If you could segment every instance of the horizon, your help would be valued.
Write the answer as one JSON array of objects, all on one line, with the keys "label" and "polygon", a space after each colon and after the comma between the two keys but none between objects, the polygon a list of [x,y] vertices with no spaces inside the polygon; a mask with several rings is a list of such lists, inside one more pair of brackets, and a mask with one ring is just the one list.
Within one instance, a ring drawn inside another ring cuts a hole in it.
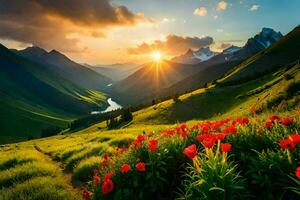
[{"label": "horizon", "polygon": [[49,3],[33,1],[25,5],[17,0],[9,1],[1,0],[0,7],[0,42],[9,48],[23,49],[29,46],[38,46],[48,51],[55,49],[79,63],[87,63],[93,65],[106,65],[131,62],[141,64],[150,60],[149,55],[155,51],[161,51],[167,59],[186,52],[189,48],[194,49],[209,46],[215,51],[221,51],[230,45],[243,46],[249,37],[253,36],[264,27],[269,27],[285,35],[299,24],[298,20],[300,15],[297,9],[300,5],[300,1],[292,0],[287,4],[279,1],[259,0],[229,0],[223,1],[191,0],[187,3],[182,0],[176,2],[169,0],[162,2],[157,0],[151,1],[140,0],[126,1],[117,0],[113,1],[103,0],[98,1],[92,0],[82,2],[80,1],[74,3],[66,2],[64,7],[55,1]]}]

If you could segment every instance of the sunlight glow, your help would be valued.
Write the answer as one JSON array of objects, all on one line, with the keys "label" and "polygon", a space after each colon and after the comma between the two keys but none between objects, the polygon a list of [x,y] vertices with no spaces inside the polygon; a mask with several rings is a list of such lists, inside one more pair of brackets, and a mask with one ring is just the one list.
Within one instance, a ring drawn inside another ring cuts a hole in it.
[{"label": "sunlight glow", "polygon": [[153,52],[151,55],[153,61],[158,62],[160,62],[162,60],[162,56],[161,53],[157,51],[158,52]]}]

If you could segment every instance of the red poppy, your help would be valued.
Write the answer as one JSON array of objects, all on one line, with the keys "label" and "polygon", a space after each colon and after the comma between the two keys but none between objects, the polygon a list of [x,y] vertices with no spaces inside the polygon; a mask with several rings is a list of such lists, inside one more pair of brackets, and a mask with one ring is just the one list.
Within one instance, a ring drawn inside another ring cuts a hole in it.
[{"label": "red poppy", "polygon": [[104,181],[108,180],[109,178],[110,180],[113,175],[115,171],[113,169],[111,172],[107,173],[104,177]]},{"label": "red poppy", "polygon": [[225,144],[221,144],[221,151],[225,153],[229,153],[227,152],[231,151],[232,144],[231,146],[231,144],[223,143]]},{"label": "red poppy", "polygon": [[257,114],[257,108],[255,106],[251,108],[251,112],[254,114]]},{"label": "red poppy", "polygon": [[194,159],[192,158],[196,157],[197,153],[197,148],[195,144],[193,144],[184,149],[183,154],[184,154],[191,159]]},{"label": "red poppy", "polygon": [[265,124],[265,128],[268,130],[270,130],[271,127],[273,123],[271,120],[268,120]]},{"label": "red poppy", "polygon": [[122,164],[122,168],[121,166],[120,172],[124,174],[125,173],[126,173],[131,170],[131,169],[130,165],[126,164],[124,164],[123,166]]},{"label": "red poppy", "polygon": [[205,125],[203,126],[202,127],[202,133],[207,133],[211,130],[210,129],[209,125]]},{"label": "red poppy", "polygon": [[179,134],[184,138],[186,138],[188,136],[189,132],[188,126],[185,124],[181,124],[179,125],[175,128],[178,134]]},{"label": "red poppy", "polygon": [[106,195],[113,191],[114,187],[114,184],[112,180],[110,179],[108,179],[104,181],[102,185],[102,189],[101,190],[102,194]]},{"label": "red poppy", "polygon": [[237,130],[234,125],[230,125],[230,126],[224,128],[222,132],[226,134],[230,133],[234,135],[236,135],[237,131]]},{"label": "red poppy", "polygon": [[136,140],[132,142],[133,147],[137,147],[135,148],[140,149],[142,144],[142,142],[138,140]]},{"label": "red poppy", "polygon": [[142,135],[138,135],[137,137],[137,141],[141,142],[145,140],[145,137]]},{"label": "red poppy", "polygon": [[120,150],[121,153],[124,153],[126,150],[125,146],[123,146]]},{"label": "red poppy", "polygon": [[144,172],[146,171],[146,168],[145,163],[141,162],[140,162],[136,164],[135,168],[137,171]]},{"label": "red poppy", "polygon": [[295,144],[292,142],[294,141],[292,141],[288,139],[289,140],[281,140],[279,144],[281,148],[286,149],[290,149],[291,150],[295,148]]},{"label": "red poppy", "polygon": [[216,138],[214,137],[210,137],[205,139],[204,138],[203,143],[205,148],[211,149],[214,145],[216,141]]},{"label": "red poppy", "polygon": [[206,134],[204,134],[196,136],[196,140],[200,143],[204,141],[203,140],[206,138]]},{"label": "red poppy", "polygon": [[86,188],[83,188],[83,199],[85,200],[89,200],[91,196],[91,193],[86,190]]},{"label": "red poppy", "polygon": [[292,124],[293,124],[293,118],[289,117],[287,117],[283,119],[282,122],[283,125],[288,126]]},{"label": "red poppy", "polygon": [[95,185],[98,185],[100,181],[100,178],[96,173],[93,178],[94,178],[94,181]]},{"label": "red poppy", "polygon": [[297,167],[295,173],[296,176],[299,180],[300,178],[300,167]]},{"label": "red poppy", "polygon": [[300,144],[300,134],[292,134],[290,135],[289,136],[289,140],[293,141],[294,144]]},{"label": "red poppy", "polygon": [[225,133],[219,133],[215,135],[216,140],[221,140],[221,141],[225,139],[226,135]]},{"label": "red poppy", "polygon": [[148,144],[148,147],[151,152],[155,152],[157,150],[158,146],[158,140],[154,139],[152,140],[150,140]]},{"label": "red poppy", "polygon": [[211,125],[211,129],[216,131],[220,130],[220,129],[223,124],[222,122],[216,122],[212,124]]},{"label": "red poppy", "polygon": [[249,119],[247,118],[243,118],[242,121],[241,125],[242,123],[242,125],[249,124]]},{"label": "red poppy", "polygon": [[107,160],[105,160],[101,162],[101,166],[104,167],[107,165]]},{"label": "red poppy", "polygon": [[103,157],[106,161],[110,156],[108,153],[104,153],[103,156]]},{"label": "red poppy", "polygon": [[273,122],[280,120],[280,117],[276,115],[273,115],[269,117],[269,120]]}]

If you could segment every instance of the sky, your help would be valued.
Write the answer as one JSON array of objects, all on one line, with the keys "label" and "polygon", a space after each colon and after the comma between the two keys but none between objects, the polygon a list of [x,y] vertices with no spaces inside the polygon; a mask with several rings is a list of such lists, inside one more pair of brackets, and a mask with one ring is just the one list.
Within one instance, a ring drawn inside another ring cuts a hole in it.
[{"label": "sky", "polygon": [[221,51],[231,45],[243,46],[248,38],[252,37],[264,27],[269,27],[286,34],[300,23],[300,0],[185,0],[60,0],[0,0],[0,43],[10,48],[23,49],[29,46],[38,46],[49,51],[53,49],[60,51],[72,59],[80,63],[97,64],[107,64],[131,62],[142,63],[150,59],[152,52],[160,51],[164,58],[170,58],[184,53],[189,49],[197,49],[210,46],[212,50]]}]

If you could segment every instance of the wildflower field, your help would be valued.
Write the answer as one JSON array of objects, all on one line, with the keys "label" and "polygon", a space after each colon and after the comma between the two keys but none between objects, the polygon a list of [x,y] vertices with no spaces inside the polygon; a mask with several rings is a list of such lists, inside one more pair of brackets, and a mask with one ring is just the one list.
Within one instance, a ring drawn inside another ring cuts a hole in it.
[{"label": "wildflower field", "polygon": [[300,122],[299,109],[275,114],[259,113],[252,108],[252,114],[244,117],[197,121],[190,121],[185,124],[146,126],[102,132],[97,132],[91,127],[89,131],[80,132],[70,135],[65,135],[15,144],[1,146],[0,156],[0,199],[93,199],[158,199],[300,199],[300,163],[299,159],[300,147]]}]

